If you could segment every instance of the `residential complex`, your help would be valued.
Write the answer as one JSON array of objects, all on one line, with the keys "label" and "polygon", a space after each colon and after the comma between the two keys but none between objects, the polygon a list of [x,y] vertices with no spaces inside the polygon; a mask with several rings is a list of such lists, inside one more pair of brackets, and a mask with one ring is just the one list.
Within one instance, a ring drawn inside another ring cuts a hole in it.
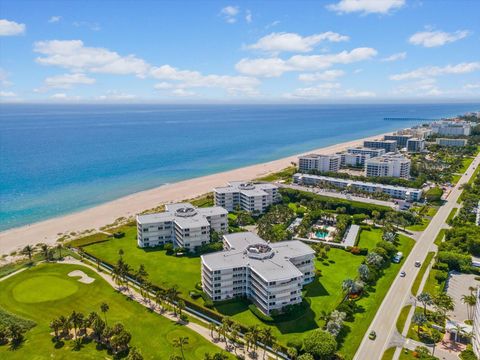
[{"label": "residential complex", "polygon": [[407,134],[411,135],[416,138],[425,139],[432,135],[432,133],[433,133],[431,128],[427,126],[416,126],[414,127],[405,129],[397,131],[396,133],[402,135],[407,135]]},{"label": "residential complex", "polygon": [[392,177],[409,178],[410,174],[411,161],[400,154],[385,154],[385,155],[369,159],[365,163],[365,177]]},{"label": "residential complex", "polygon": [[421,138],[410,138],[407,142],[407,143],[406,147],[408,152],[422,152],[425,148],[425,140]]},{"label": "residential complex", "polygon": [[442,138],[437,138],[436,140],[436,144],[441,146],[454,147],[463,147],[467,145],[467,139],[462,139]]},{"label": "residential complex", "polygon": [[478,288],[475,294],[476,296],[476,304],[474,310],[473,321],[472,344],[473,350],[478,359],[479,357],[480,359],[480,288]]},{"label": "residential complex", "polygon": [[371,193],[382,192],[394,198],[407,200],[408,201],[420,201],[422,194],[422,190],[420,189],[411,188],[367,182],[353,180],[306,174],[296,173],[293,178],[295,183],[303,185],[318,185],[324,183],[332,185],[339,188],[348,188],[350,187]]},{"label": "residential complex", "polygon": [[299,304],[302,300],[302,286],[314,280],[314,260],[315,252],[307,245],[299,241],[285,241],[274,243],[268,243],[253,233],[245,232],[223,235],[224,251],[203,255],[201,259],[202,289],[213,301],[220,301],[238,297],[248,297],[264,314],[270,314],[273,310],[281,312],[285,306]]},{"label": "residential complex", "polygon": [[368,140],[364,141],[364,147],[371,148],[380,149],[384,149],[386,153],[391,152],[395,152],[397,149],[397,141],[395,140]]},{"label": "residential complex", "polygon": [[341,159],[341,166],[352,166],[359,167],[359,166],[363,167],[367,159],[383,155],[385,154],[385,149],[380,148],[376,149],[361,147],[354,148],[348,148],[346,153],[340,153]]},{"label": "residential complex", "polygon": [[450,136],[469,136],[471,132],[471,125],[469,122],[457,120],[443,120],[441,121],[432,123],[431,126],[432,131],[434,134]]},{"label": "residential complex", "polygon": [[413,137],[412,135],[408,134],[400,134],[396,133],[392,135],[386,135],[384,136],[384,140],[395,140],[397,143],[397,148],[402,149],[400,148],[405,148],[407,145],[407,141]]},{"label": "residential complex", "polygon": [[324,155],[320,154],[307,154],[299,157],[299,167],[300,171],[304,172],[308,172],[314,170],[320,172],[337,172],[340,168],[341,156],[337,154]]},{"label": "residential complex", "polygon": [[229,211],[233,211],[239,209],[256,214],[265,213],[266,208],[279,200],[279,196],[278,187],[272,184],[266,183],[254,183],[248,182],[236,181],[228,183],[228,186],[222,187],[218,187],[214,189],[214,197],[215,205],[220,206]]},{"label": "residential complex", "polygon": [[167,204],[165,212],[153,214],[141,215],[137,215],[137,241],[139,247],[152,247],[161,245],[167,243],[172,243],[177,247],[182,247],[192,251],[199,246],[209,243],[212,230],[222,234],[228,232],[228,212],[224,208],[219,206],[203,208],[197,208],[188,203]]}]

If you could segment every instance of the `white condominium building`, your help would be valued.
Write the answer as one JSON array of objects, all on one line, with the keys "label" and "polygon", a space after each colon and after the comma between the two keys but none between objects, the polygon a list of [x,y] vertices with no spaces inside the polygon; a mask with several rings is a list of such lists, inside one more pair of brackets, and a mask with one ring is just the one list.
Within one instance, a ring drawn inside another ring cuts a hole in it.
[{"label": "white condominium building", "polygon": [[311,170],[315,170],[321,172],[338,172],[340,168],[341,160],[341,156],[337,154],[324,155],[322,154],[307,154],[309,155],[299,156],[299,170],[303,172],[307,172]]},{"label": "white condominium building", "polygon": [[435,143],[441,146],[454,147],[463,147],[467,145],[467,139],[461,139],[443,138],[437,138]]},{"label": "white condominium building", "polygon": [[452,120],[442,120],[442,121],[431,123],[432,132],[435,134],[451,136],[469,136],[471,132],[471,125],[468,121]]},{"label": "white condominium building", "polygon": [[269,183],[254,183],[235,181],[236,182],[231,182],[225,187],[218,187],[214,189],[214,195],[215,205],[220,206],[229,211],[233,211],[238,208],[242,210],[257,214],[264,213],[267,207],[278,201],[280,197],[277,186]]},{"label": "white condominium building", "polygon": [[384,136],[384,140],[393,140],[397,141],[397,147],[400,148],[405,148],[407,145],[407,141],[412,138],[412,135],[408,134],[400,134],[396,133],[392,135],[386,135]]},{"label": "white condominium building", "polygon": [[412,138],[407,141],[407,145],[406,147],[408,152],[420,152],[424,150],[425,148],[425,140],[420,138]]},{"label": "white condominium building", "polygon": [[307,245],[299,241],[285,241],[274,243],[268,243],[253,233],[243,232],[224,235],[224,251],[201,256],[202,289],[213,301],[220,301],[238,297],[248,297],[264,314],[270,314],[272,310],[281,311],[286,306],[302,303],[302,287],[315,279],[314,262],[315,252]]},{"label": "white condominium building", "polygon": [[371,148],[380,149],[384,149],[386,153],[391,152],[395,152],[397,149],[397,141],[395,140],[368,140],[364,141],[364,147]]},{"label": "white condominium building", "polygon": [[397,131],[397,134],[404,135],[408,134],[413,136],[415,138],[425,139],[432,135],[432,129],[429,127],[421,126],[417,126],[415,127],[414,127]]},{"label": "white condominium building", "polygon": [[353,188],[372,193],[378,192],[382,192],[394,198],[407,200],[412,202],[421,200],[422,190],[420,189],[410,188],[376,183],[345,179],[298,173],[293,177],[295,183],[303,185],[316,186],[320,185],[323,183],[327,183],[339,188]]},{"label": "white condominium building", "polygon": [[410,174],[411,161],[399,154],[387,154],[380,157],[369,159],[365,162],[365,177],[396,177],[408,179]]},{"label": "white condominium building", "polygon": [[341,166],[354,166],[358,167],[359,166],[363,167],[366,160],[375,157],[380,156],[385,154],[385,150],[381,148],[377,149],[361,147],[354,148],[348,148],[346,153],[340,153],[341,159]]},{"label": "white condominium building", "polygon": [[167,204],[165,212],[153,214],[141,215],[137,215],[137,241],[139,247],[152,247],[161,245],[167,243],[172,243],[177,247],[183,247],[189,250],[193,250],[197,247],[206,244],[210,242],[211,230],[223,234],[228,231],[228,211],[219,206],[203,208],[196,208],[192,205],[188,203]]},{"label": "white condominium building", "polygon": [[480,359],[480,289],[479,287],[475,293],[476,297],[476,304],[474,310],[473,322],[472,343],[473,350],[476,356]]}]

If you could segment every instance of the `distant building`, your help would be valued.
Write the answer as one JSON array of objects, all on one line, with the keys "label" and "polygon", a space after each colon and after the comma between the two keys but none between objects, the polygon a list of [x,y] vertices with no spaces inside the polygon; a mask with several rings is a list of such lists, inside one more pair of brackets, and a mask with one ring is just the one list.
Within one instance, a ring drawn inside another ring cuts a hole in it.
[{"label": "distant building", "polygon": [[471,125],[468,121],[454,120],[442,120],[442,121],[431,123],[432,132],[435,134],[450,136],[469,136],[471,132]]},{"label": "distant building", "polygon": [[398,149],[405,148],[407,145],[407,141],[413,137],[411,134],[400,134],[396,133],[392,135],[386,135],[384,136],[384,140],[395,140],[397,143],[397,147]]},{"label": "distant building", "polygon": [[313,170],[321,172],[338,172],[340,168],[341,159],[340,155],[336,154],[325,155],[321,154],[307,154],[299,157],[299,170],[303,172],[307,172]]},{"label": "distant building", "polygon": [[364,141],[364,147],[371,148],[380,149],[384,149],[386,153],[391,152],[395,152],[397,149],[397,141],[395,140],[368,140]]},{"label": "distant building", "polygon": [[412,137],[421,139],[425,139],[432,135],[432,129],[429,127],[421,126],[418,126],[414,127],[397,131],[397,134],[405,135],[406,134],[412,135]]},{"label": "distant building", "polygon": [[421,200],[422,190],[420,189],[410,188],[376,183],[345,179],[298,173],[294,175],[294,182],[298,184],[307,185],[319,185],[323,183],[327,183],[340,188],[355,188],[369,193],[382,192],[394,198],[407,200],[412,202]]},{"label": "distant building", "polygon": [[354,166],[359,167],[359,166],[363,167],[366,160],[375,157],[385,154],[385,150],[381,148],[377,149],[361,147],[354,148],[348,148],[346,152],[339,154],[341,157],[341,166]]},{"label": "distant building", "polygon": [[224,251],[202,255],[201,259],[202,289],[213,301],[220,301],[238,297],[248,297],[264,314],[269,314],[274,310],[281,312],[286,306],[302,303],[302,285],[312,282],[315,276],[314,265],[315,252],[307,245],[299,241],[284,241],[273,243],[268,243],[253,233],[242,232],[224,235]]},{"label": "distant building", "polygon": [[407,141],[407,145],[406,147],[408,152],[420,152],[424,150],[425,148],[425,141],[424,139],[416,138],[412,138]]},{"label": "distant building", "polygon": [[137,241],[139,247],[152,247],[162,245],[168,243],[172,243],[177,247],[183,247],[189,250],[193,250],[197,247],[206,244],[210,242],[211,230],[224,234],[228,231],[228,211],[219,206],[203,208],[196,208],[192,205],[188,203],[178,203],[176,204],[167,204],[165,212],[160,213],[141,215],[137,215]]},{"label": "distant building", "polygon": [[467,139],[461,139],[443,138],[437,138],[435,143],[441,146],[454,147],[463,147],[467,145]]},{"label": "distant building", "polygon": [[385,155],[367,160],[365,164],[365,177],[396,177],[408,179],[410,174],[411,161],[403,156],[399,154],[385,154]]},{"label": "distant building", "polygon": [[475,353],[476,357],[480,359],[480,288],[477,288],[477,291],[475,292],[476,300],[476,304],[474,310],[473,323],[472,342],[473,352]]},{"label": "distant building", "polygon": [[222,187],[218,187],[214,189],[214,195],[215,205],[220,206],[229,211],[233,211],[239,209],[256,214],[264,213],[267,207],[278,201],[280,196],[276,185],[265,183],[256,183],[236,181],[228,183],[228,186]]}]

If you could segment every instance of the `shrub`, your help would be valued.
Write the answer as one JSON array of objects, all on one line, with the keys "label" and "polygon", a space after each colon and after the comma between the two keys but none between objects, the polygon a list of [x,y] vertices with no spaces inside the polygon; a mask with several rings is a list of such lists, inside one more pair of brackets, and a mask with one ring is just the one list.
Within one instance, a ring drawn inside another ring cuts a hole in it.
[{"label": "shrub", "polygon": [[258,318],[262,321],[267,322],[273,322],[274,320],[272,317],[265,314],[260,311],[254,304],[250,304],[248,307],[251,312]]},{"label": "shrub", "polygon": [[294,348],[298,351],[300,351],[303,345],[303,343],[301,339],[299,338],[292,338],[294,339],[290,339],[287,343],[287,346],[290,347]]},{"label": "shrub", "polygon": [[202,293],[201,292],[196,290],[191,290],[189,294],[192,299],[197,299],[201,297],[202,297]]},{"label": "shrub", "polygon": [[437,282],[441,283],[447,280],[448,276],[448,272],[442,271],[437,271],[435,275],[435,280],[436,278]]},{"label": "shrub", "polygon": [[320,329],[317,329],[307,334],[304,340],[304,350],[308,353],[319,359],[328,359],[332,357],[336,351],[337,347],[337,343],[335,339],[332,335],[325,331]]}]

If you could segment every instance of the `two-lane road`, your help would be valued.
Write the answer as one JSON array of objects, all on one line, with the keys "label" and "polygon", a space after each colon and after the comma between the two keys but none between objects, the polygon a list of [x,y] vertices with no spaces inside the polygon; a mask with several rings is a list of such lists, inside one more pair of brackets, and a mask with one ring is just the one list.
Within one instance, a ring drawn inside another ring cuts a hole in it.
[{"label": "two-lane road", "polygon": [[[461,185],[468,182],[477,167],[480,163],[480,153],[474,160],[468,169],[450,193],[446,202],[432,219],[429,225],[419,238],[413,249],[403,265],[401,270],[406,272],[405,278],[397,277],[392,284],[362,342],[353,360],[380,360],[389,343],[390,339],[396,328],[396,321],[400,313],[401,309],[410,295],[410,291],[414,281],[419,271],[414,265],[415,261],[424,261],[428,252],[431,248],[438,233],[444,225],[447,218],[453,208],[458,207],[457,200],[461,193]],[[368,338],[368,333],[374,329],[377,334],[377,338],[373,341]]]}]

